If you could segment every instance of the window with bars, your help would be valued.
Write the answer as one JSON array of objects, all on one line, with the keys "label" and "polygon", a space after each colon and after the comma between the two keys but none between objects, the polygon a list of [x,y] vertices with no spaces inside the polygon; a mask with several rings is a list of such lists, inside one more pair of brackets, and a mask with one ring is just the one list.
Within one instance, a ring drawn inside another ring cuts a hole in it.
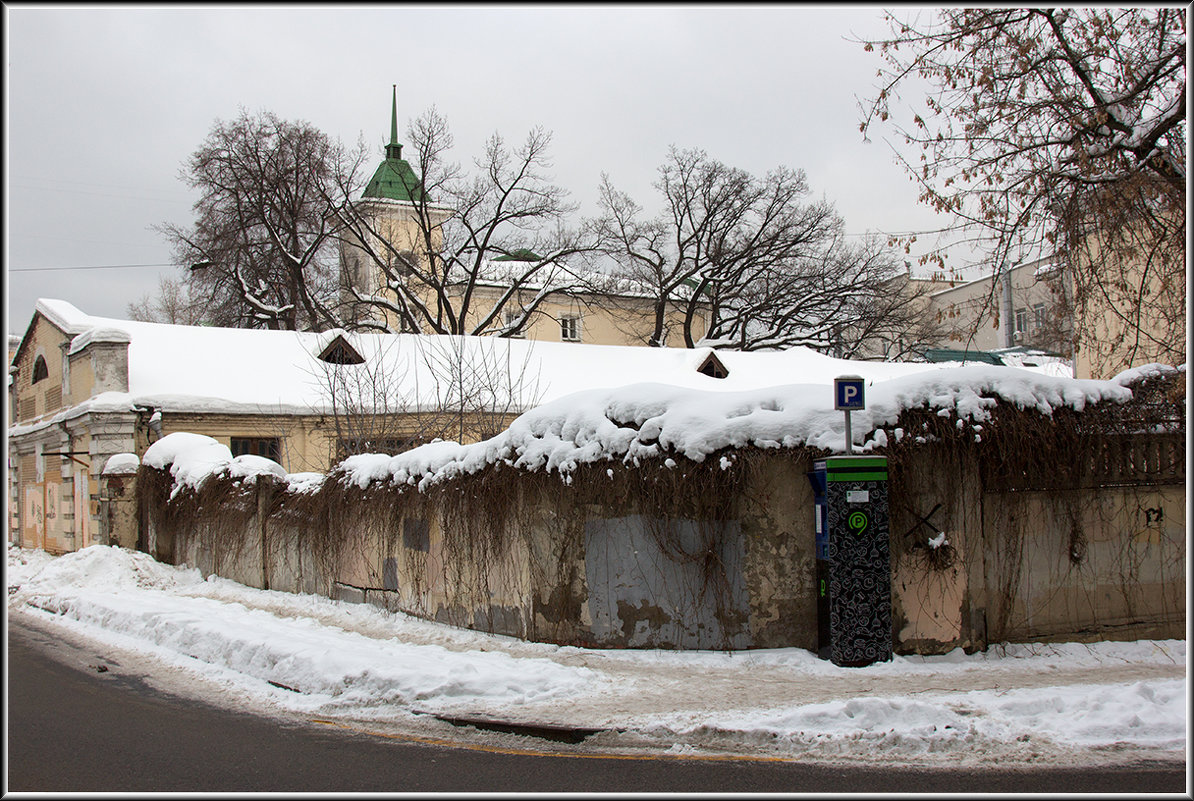
[{"label": "window with bars", "polygon": [[1034,305],[1032,309],[1033,313],[1033,327],[1038,330],[1044,328],[1046,325],[1046,307],[1044,303]]},{"label": "window with bars", "polygon": [[399,437],[373,438],[360,437],[358,438],[338,438],[337,443],[337,459],[342,460],[352,455],[367,453],[379,453],[393,455],[409,450],[423,442],[420,438],[403,438]]},{"label": "window with bars", "polygon": [[280,439],[276,437],[230,437],[230,448],[234,457],[242,455],[254,455],[264,457],[280,463],[281,459]]}]

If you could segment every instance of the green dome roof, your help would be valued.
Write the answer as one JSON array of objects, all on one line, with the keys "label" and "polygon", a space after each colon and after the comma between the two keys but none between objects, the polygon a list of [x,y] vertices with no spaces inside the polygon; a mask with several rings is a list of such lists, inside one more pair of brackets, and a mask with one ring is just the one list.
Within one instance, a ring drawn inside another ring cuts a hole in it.
[{"label": "green dome roof", "polygon": [[407,202],[416,202],[424,199],[424,192],[420,181],[407,161],[401,158],[402,145],[397,142],[396,84],[394,90],[391,125],[391,139],[385,150],[386,157],[377,169],[363,192],[362,198],[383,198]]}]

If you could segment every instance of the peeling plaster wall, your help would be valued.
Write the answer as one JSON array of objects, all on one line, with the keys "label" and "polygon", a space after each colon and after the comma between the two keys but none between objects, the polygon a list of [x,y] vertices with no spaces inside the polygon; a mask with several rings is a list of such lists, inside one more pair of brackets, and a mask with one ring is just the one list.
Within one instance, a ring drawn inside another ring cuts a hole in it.
[{"label": "peeling plaster wall", "polygon": [[[324,594],[457,625],[540,641],[586,646],[727,649],[817,646],[813,499],[806,456],[782,452],[753,452],[739,475],[735,499],[714,520],[662,515],[647,504],[649,473],[625,467],[598,496],[543,475],[480,476],[429,494],[382,487],[335,500],[287,495],[281,482],[262,477],[248,493],[232,488],[174,516],[170,539],[150,513],[151,532],[143,537],[152,553],[254,586]],[[899,653],[942,653],[958,647],[981,649],[989,642],[1116,636],[1132,631],[1154,636],[1184,636],[1185,519],[1183,485],[1052,492],[985,492],[973,457],[924,449],[901,474],[893,470],[891,501],[893,641]],[[512,493],[504,506],[486,504],[492,492]],[[944,531],[948,544],[934,550],[926,543]],[[164,496],[147,502],[163,508]]]},{"label": "peeling plaster wall", "polygon": [[1184,637],[1186,598],[1186,532],[1184,487],[1160,486],[1153,488],[1105,488],[1097,492],[1075,493],[1026,492],[991,494],[984,505],[984,528],[990,538],[988,551],[1005,551],[988,589],[1000,593],[991,624],[993,639],[1031,640],[1075,631],[1093,633],[1119,628],[1147,626],[1168,636]]},{"label": "peeling plaster wall", "polygon": [[753,646],[763,648],[797,646],[815,651],[817,635],[814,494],[808,475],[812,460],[775,455],[759,460],[748,473],[741,492],[739,511],[745,546],[744,576],[749,595],[750,640]]},{"label": "peeling plaster wall", "polygon": [[[904,468],[891,470],[889,499],[891,552],[893,570],[892,587],[893,619],[896,648],[898,652],[943,653],[959,646],[972,650],[985,647],[987,606],[986,578],[988,552],[985,546],[981,483],[975,456],[928,444]],[[930,541],[945,534],[940,550],[930,557]]]},{"label": "peeling plaster wall", "polygon": [[586,576],[592,637],[598,644],[637,647],[665,647],[695,649],[744,648],[749,646],[747,593],[743,573],[743,536],[737,521],[715,524],[689,520],[663,520],[634,515],[625,517],[589,520],[585,527]]}]

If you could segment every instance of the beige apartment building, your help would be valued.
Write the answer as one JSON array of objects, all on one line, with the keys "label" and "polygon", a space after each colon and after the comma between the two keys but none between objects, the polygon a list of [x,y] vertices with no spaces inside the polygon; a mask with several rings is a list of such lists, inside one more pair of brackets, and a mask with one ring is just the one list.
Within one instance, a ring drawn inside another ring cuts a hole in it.
[{"label": "beige apartment building", "polygon": [[[1164,319],[1164,314],[1184,307],[1177,299],[1185,296],[1184,276],[1173,270],[1168,276],[1155,268],[1148,274],[1141,263],[1117,264],[1106,272],[1108,284],[1076,303],[1073,277],[1060,259],[1046,258],[1014,265],[1005,277],[989,273],[972,281],[926,280],[910,279],[913,284],[928,291],[923,301],[930,323],[938,327],[933,344],[938,348],[972,352],[1023,349],[1054,354],[1070,361],[1075,378],[1109,379],[1128,368],[1155,362],[1171,364],[1185,359],[1184,317],[1178,320]],[[1082,258],[1098,258],[1097,249]]]},{"label": "beige apartment building", "polygon": [[1164,248],[1157,248],[1155,253],[1147,253],[1149,243],[1126,241],[1132,234],[1129,228],[1113,250],[1104,249],[1099,236],[1091,234],[1077,255],[1080,270],[1091,273],[1090,264],[1096,264],[1102,279],[1096,291],[1085,291],[1075,307],[1079,322],[1075,339],[1075,377],[1108,378],[1128,368],[1154,362],[1174,365],[1185,362],[1188,305],[1185,265],[1167,261]]},{"label": "beige apartment building", "polygon": [[1041,259],[1014,265],[1004,277],[989,273],[968,282],[941,278],[917,279],[917,283],[928,290],[926,310],[940,329],[937,345],[942,348],[975,351],[992,351],[1020,347],[1038,349],[1069,357],[1072,353],[1072,322],[1062,270],[1052,259]]}]

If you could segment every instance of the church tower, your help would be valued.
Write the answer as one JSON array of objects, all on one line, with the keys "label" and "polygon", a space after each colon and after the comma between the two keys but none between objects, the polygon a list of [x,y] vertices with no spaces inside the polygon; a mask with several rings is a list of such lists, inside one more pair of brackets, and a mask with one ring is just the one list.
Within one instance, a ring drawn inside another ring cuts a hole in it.
[{"label": "church tower", "polygon": [[385,157],[364,190],[362,197],[368,199],[386,199],[408,204],[416,204],[424,199],[423,191],[420,181],[407,161],[401,157],[402,146],[398,141],[398,130],[395,83],[393,88],[390,142],[385,147]]},{"label": "church tower", "polygon": [[398,142],[396,88],[394,84],[391,111],[390,140],[384,149],[385,156],[353,207],[369,224],[359,237],[348,236],[342,244],[340,262],[342,300],[346,308],[346,323],[360,322],[366,319],[385,321],[394,332],[400,329],[400,325],[381,309],[354,302],[352,287],[361,295],[395,296],[387,282],[413,280],[411,266],[426,262],[426,240],[423,230],[430,226],[433,240],[439,241],[439,227],[451,214],[451,209],[436,205],[426,196],[421,181],[411,166],[402,156],[403,145]]}]

